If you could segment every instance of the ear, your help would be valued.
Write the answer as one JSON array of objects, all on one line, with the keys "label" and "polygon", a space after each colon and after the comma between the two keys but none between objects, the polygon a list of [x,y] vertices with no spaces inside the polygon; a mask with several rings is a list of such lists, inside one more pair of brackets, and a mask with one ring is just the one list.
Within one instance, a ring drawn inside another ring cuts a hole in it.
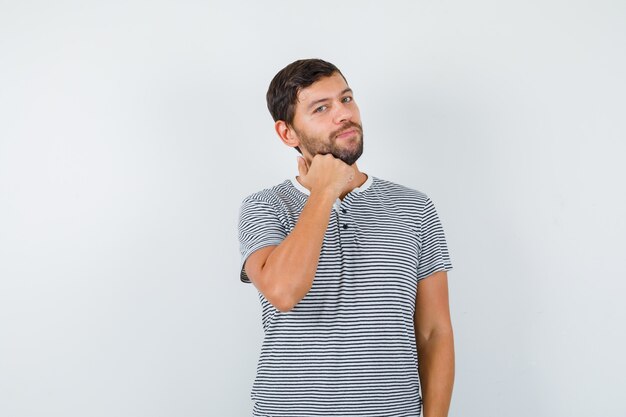
[{"label": "ear", "polygon": [[275,124],[275,129],[282,142],[288,146],[293,147],[299,146],[300,144],[298,137],[293,128],[289,126],[286,122],[282,120],[278,120]]}]

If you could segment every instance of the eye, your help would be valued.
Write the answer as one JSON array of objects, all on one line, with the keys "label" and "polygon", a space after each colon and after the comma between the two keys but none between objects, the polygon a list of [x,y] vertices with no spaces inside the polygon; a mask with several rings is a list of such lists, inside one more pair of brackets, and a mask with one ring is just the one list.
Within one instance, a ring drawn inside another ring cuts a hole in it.
[{"label": "eye", "polygon": [[325,105],[324,105],[317,107],[314,111],[314,112],[319,113],[324,112],[322,111],[326,110],[327,106]]},{"label": "eye", "polygon": [[352,97],[348,96],[347,96],[342,99],[343,104],[344,103],[347,103],[352,102]]}]

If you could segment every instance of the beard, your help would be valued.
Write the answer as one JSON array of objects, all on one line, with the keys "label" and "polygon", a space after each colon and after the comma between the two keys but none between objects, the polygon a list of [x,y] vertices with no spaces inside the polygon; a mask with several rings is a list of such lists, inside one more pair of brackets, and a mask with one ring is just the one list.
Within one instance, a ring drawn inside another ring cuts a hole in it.
[{"label": "beard", "polygon": [[[359,158],[362,154],[363,150],[363,135],[362,126],[354,122],[349,122],[344,124],[338,129],[330,134],[326,141],[316,138],[307,136],[301,132],[295,130],[301,142],[300,146],[304,147],[312,156],[319,154],[331,154],[336,158],[341,160],[348,165],[353,165]],[[337,141],[337,136],[348,129],[355,129],[356,133],[354,137],[347,139],[341,139],[339,145]]]}]

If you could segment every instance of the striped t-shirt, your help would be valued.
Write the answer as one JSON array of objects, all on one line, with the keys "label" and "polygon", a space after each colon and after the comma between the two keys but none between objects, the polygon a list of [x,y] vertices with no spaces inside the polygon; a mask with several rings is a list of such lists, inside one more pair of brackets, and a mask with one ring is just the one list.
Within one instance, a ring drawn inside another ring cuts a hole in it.
[{"label": "striped t-shirt", "polygon": [[[435,272],[452,269],[442,227],[433,203],[424,193],[369,175],[365,183],[335,202],[331,211],[312,288],[290,312],[277,311],[260,292],[264,338],[251,395],[254,404],[253,415],[260,417],[356,416],[415,417],[420,415],[422,402],[419,391],[418,363],[414,330],[415,299],[418,281]],[[240,281],[250,282],[244,270],[244,262],[250,254],[262,247],[279,244],[294,228],[310,193],[295,177],[270,188],[251,194],[242,201],[239,218],[239,235],[241,255]]]}]

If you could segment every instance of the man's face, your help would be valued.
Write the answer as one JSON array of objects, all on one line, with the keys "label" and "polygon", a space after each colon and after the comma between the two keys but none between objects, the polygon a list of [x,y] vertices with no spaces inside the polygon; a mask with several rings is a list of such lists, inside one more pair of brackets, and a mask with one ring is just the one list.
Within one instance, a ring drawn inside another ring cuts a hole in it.
[{"label": "man's face", "polygon": [[359,110],[357,105],[353,98],[352,91],[339,73],[335,73],[328,77],[324,77],[299,92],[292,128],[300,142],[299,146],[305,157],[311,158],[317,154],[325,154],[329,153],[351,166],[361,155],[363,150],[363,135]]}]

